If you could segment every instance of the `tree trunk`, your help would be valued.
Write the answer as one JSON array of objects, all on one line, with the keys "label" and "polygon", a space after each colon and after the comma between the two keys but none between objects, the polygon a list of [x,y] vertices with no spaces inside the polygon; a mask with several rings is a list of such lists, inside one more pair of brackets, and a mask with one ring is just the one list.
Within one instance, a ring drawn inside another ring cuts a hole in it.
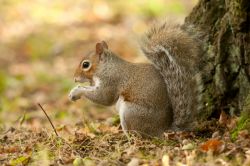
[{"label": "tree trunk", "polygon": [[202,58],[204,59],[206,63],[207,73],[205,77],[204,103],[206,107],[205,111],[207,116],[211,116],[213,117],[219,114],[222,110],[229,113],[239,114],[247,100],[250,92],[250,16],[250,0],[200,0],[200,1],[190,14],[185,20],[185,24],[191,24],[202,29],[208,36],[207,40],[205,42],[205,53]]}]

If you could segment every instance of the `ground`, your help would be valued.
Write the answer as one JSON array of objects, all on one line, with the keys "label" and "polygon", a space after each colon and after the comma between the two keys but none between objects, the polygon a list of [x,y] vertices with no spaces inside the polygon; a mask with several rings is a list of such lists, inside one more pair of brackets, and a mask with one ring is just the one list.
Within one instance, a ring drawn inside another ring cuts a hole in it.
[{"label": "ground", "polygon": [[[68,101],[68,94],[71,88],[76,86],[73,79],[74,69],[78,64],[82,54],[86,53],[92,49],[97,41],[106,40],[110,48],[129,61],[138,62],[146,61],[139,51],[137,42],[139,37],[148,27],[148,23],[157,18],[161,19],[167,15],[172,19],[181,21],[195,3],[185,0],[175,1],[165,0],[145,3],[139,0],[126,2],[120,1],[113,2],[107,1],[91,1],[77,0],[73,2],[56,0],[52,2],[35,0],[29,1],[3,0],[0,4],[0,69],[0,165],[127,165],[133,166],[140,165],[244,165],[250,165],[250,136],[248,131],[242,127],[246,121],[236,117],[230,118],[222,112],[220,120],[216,120],[204,130],[195,133],[187,132],[175,132],[167,131],[162,139],[153,138],[149,139],[142,139],[137,135],[125,136],[121,129],[117,115],[113,107],[104,107],[91,103],[85,99],[75,102]],[[42,105],[53,123],[58,134],[58,137],[38,104]]]}]

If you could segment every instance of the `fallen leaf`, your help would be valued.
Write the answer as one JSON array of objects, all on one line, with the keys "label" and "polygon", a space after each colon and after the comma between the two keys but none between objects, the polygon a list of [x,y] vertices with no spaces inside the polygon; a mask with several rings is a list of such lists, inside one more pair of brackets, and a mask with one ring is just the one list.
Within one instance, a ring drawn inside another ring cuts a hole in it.
[{"label": "fallen leaf", "polygon": [[211,139],[207,141],[200,146],[201,150],[206,152],[210,151],[215,152],[220,152],[224,150],[224,145],[222,141],[215,139]]},{"label": "fallen leaf", "polygon": [[92,159],[88,157],[86,157],[81,161],[83,161],[83,165],[86,166],[95,166],[96,165]]},{"label": "fallen leaf", "polygon": [[228,118],[228,121],[226,125],[229,130],[233,130],[232,129],[236,128],[237,123],[236,118],[232,118],[232,116],[229,120]]},{"label": "fallen leaf", "polygon": [[220,133],[221,132],[217,131],[212,134],[212,138],[216,139],[214,138],[220,138],[221,136],[220,137]]},{"label": "fallen leaf", "polygon": [[75,160],[73,162],[73,166],[79,166],[83,165],[83,159],[81,158],[75,158]]},{"label": "fallen leaf", "polygon": [[10,146],[8,147],[4,147],[0,149],[2,149],[2,153],[16,153],[21,151],[21,148],[17,146]]},{"label": "fallen leaf", "polygon": [[226,125],[228,121],[228,115],[223,111],[222,110],[219,118],[219,121],[218,121],[220,125],[225,126],[226,126]]},{"label": "fallen leaf", "polygon": [[246,159],[243,164],[243,166],[249,166],[250,164],[250,150],[249,150],[244,153],[246,153],[245,158],[246,156]]},{"label": "fallen leaf", "polygon": [[110,126],[103,124],[102,123],[99,127],[100,131],[103,133],[109,133],[107,132],[115,133],[115,134],[119,133],[119,130],[117,126]]},{"label": "fallen leaf", "polygon": [[182,150],[190,150],[194,149],[194,145],[191,143],[189,143],[185,145],[182,147]]},{"label": "fallen leaf", "polygon": [[13,166],[20,165],[25,165],[29,162],[30,156],[21,156],[21,157],[11,160],[10,160],[9,164]]},{"label": "fallen leaf", "polygon": [[170,158],[169,160],[169,155],[165,154],[164,156],[163,154],[162,161],[162,165],[165,166],[169,166],[169,162]]},{"label": "fallen leaf", "polygon": [[130,159],[132,160],[126,165],[129,166],[139,166],[139,159],[135,158]]}]

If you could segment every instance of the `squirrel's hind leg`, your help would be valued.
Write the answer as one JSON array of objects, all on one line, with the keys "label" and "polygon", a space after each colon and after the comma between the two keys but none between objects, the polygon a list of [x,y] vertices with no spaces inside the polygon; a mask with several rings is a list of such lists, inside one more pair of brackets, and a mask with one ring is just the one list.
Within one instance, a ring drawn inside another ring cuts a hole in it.
[{"label": "squirrel's hind leg", "polygon": [[154,109],[148,108],[138,105],[134,103],[124,101],[124,100],[121,96],[116,104],[116,108],[119,113],[122,129],[127,136],[129,131],[130,132],[134,132],[139,134],[143,136],[144,137],[148,137],[155,136],[160,137],[163,133],[168,127],[167,116],[166,111],[158,111]]}]

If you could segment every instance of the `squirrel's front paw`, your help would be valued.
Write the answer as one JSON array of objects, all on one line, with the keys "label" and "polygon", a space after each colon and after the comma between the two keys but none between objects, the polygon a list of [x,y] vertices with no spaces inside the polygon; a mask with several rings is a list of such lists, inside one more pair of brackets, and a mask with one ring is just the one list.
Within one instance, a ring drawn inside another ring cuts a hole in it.
[{"label": "squirrel's front paw", "polygon": [[72,94],[68,94],[70,95],[68,96],[71,101],[75,101],[81,98],[80,96],[73,96]]},{"label": "squirrel's front paw", "polygon": [[82,94],[79,86],[78,86],[74,88],[70,91],[70,92],[68,96],[69,98],[69,100],[74,101],[75,101],[81,98],[81,94]]}]

